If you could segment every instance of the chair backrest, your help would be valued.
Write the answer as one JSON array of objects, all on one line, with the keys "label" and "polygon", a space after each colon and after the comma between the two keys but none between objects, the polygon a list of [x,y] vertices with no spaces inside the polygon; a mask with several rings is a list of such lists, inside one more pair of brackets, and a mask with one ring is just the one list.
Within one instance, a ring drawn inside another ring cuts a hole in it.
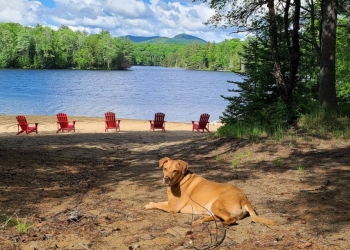
[{"label": "chair backrest", "polygon": [[158,127],[162,128],[164,123],[165,115],[164,113],[159,112],[155,114],[154,123],[154,127]]},{"label": "chair backrest", "polygon": [[202,129],[206,127],[209,120],[210,115],[206,113],[202,114],[201,114],[199,122],[199,127]]},{"label": "chair backrest", "polygon": [[68,128],[68,118],[66,114],[64,113],[59,113],[55,116],[57,116],[58,123],[59,123],[61,128]]},{"label": "chair backrest", "polygon": [[26,117],[22,116],[17,116],[16,118],[19,125],[20,125],[21,129],[26,131],[28,127],[28,123],[26,119]]},{"label": "chair backrest", "polygon": [[115,114],[114,112],[106,112],[105,115],[105,121],[107,126],[114,126],[116,125],[116,121]]}]

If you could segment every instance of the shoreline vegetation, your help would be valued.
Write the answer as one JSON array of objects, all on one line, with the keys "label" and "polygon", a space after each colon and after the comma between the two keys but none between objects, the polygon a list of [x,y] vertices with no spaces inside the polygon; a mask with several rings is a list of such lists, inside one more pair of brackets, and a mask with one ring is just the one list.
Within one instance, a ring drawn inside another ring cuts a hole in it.
[{"label": "shoreline vegetation", "polygon": [[39,25],[32,27],[23,26],[17,23],[0,23],[3,45],[0,49],[0,68],[55,69],[91,69],[114,70],[125,70],[133,66],[154,66],[175,67],[198,70],[228,71],[241,72],[243,67],[239,54],[242,48],[243,42],[236,38],[222,41],[221,43],[198,41],[189,36],[182,35],[180,39],[170,41],[166,39],[161,39],[157,41],[151,40],[143,42],[133,42],[127,37],[112,37],[108,31],[102,31],[97,34],[90,34],[86,32],[74,31],[63,25],[57,30]]}]

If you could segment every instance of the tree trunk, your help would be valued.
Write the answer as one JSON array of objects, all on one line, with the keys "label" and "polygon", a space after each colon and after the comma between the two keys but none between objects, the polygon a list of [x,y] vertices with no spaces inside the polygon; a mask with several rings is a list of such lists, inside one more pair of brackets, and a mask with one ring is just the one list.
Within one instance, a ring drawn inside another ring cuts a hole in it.
[{"label": "tree trunk", "polygon": [[319,101],[321,106],[327,109],[336,109],[337,107],[336,91],[335,84],[335,64],[336,42],[336,34],[337,12],[337,8],[338,0],[322,0],[322,23],[321,44],[320,67],[319,92]]},{"label": "tree trunk", "polygon": [[273,74],[276,80],[277,87],[279,90],[281,98],[285,101],[286,101],[286,94],[284,81],[282,72],[281,67],[279,51],[278,47],[277,28],[274,0],[268,0],[268,7],[269,19],[270,23],[269,32],[271,44],[273,63],[274,66],[273,70]]}]

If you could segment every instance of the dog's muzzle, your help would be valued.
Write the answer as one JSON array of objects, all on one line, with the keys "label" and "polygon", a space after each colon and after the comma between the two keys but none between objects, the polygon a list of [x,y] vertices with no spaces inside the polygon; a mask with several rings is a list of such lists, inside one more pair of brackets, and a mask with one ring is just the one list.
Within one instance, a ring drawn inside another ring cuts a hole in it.
[{"label": "dog's muzzle", "polygon": [[169,184],[171,179],[169,178],[171,177],[165,176],[163,180],[164,182],[164,184]]}]

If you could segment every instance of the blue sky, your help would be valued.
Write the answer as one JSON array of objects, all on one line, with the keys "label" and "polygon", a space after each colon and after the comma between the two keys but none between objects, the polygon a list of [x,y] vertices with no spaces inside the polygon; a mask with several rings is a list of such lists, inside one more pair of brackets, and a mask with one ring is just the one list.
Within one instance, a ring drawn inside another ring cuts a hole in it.
[{"label": "blue sky", "polygon": [[232,30],[228,29],[215,29],[209,26],[203,24],[214,14],[214,10],[210,9],[207,3],[197,2],[193,3],[192,0],[184,0],[180,1],[174,0],[0,0],[0,22],[14,22],[29,26],[35,26],[37,23],[57,30],[62,24],[67,26],[74,30],[85,30],[91,34],[100,32],[102,30],[108,30],[112,36],[123,36],[127,35],[142,36],[159,36],[172,37],[183,33],[196,36],[210,42],[220,42],[225,39],[236,38],[243,38],[243,35],[232,34]]}]

